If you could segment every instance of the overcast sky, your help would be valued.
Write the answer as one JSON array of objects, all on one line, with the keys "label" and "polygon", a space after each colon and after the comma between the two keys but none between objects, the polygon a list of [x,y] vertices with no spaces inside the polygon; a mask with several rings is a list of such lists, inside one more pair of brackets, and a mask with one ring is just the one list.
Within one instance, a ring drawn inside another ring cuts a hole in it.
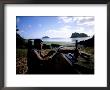
[{"label": "overcast sky", "polygon": [[16,19],[16,25],[19,30],[19,32],[18,32],[22,37],[26,39],[41,38],[44,36],[49,36],[51,38],[66,38],[70,37],[72,33],[76,32],[81,33],[85,33],[89,35],[90,36],[92,36],[94,33],[94,21],[95,21],[93,16],[84,16],[80,17],[76,16],[17,16]]}]

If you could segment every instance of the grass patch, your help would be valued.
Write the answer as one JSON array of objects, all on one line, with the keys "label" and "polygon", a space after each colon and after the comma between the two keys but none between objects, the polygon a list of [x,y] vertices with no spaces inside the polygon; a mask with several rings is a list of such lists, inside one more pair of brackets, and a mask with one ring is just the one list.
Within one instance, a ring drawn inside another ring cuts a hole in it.
[{"label": "grass patch", "polygon": [[27,49],[16,49],[16,74],[25,74],[26,73],[28,69],[27,64]]},{"label": "grass patch", "polygon": [[90,56],[89,60],[85,60],[85,59],[79,56],[78,60],[78,64],[92,70],[94,70],[94,47],[84,47],[79,49],[81,50],[79,51],[82,51],[86,53],[90,54]]},{"label": "grass patch", "polygon": [[94,47],[82,47],[84,48],[80,48],[80,50],[89,54],[93,55],[94,53]]},{"label": "grass patch", "polygon": [[16,49],[16,56],[17,58],[22,57],[27,57],[27,49]]},{"label": "grass patch", "polygon": [[49,45],[54,44],[58,44],[64,46],[73,46],[75,45],[69,42],[51,42],[45,41],[42,43]]}]

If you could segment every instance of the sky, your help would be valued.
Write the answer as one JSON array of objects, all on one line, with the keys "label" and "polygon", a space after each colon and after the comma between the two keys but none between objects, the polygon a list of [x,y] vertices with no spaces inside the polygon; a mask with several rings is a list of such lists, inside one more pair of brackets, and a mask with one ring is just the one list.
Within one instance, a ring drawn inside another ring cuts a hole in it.
[{"label": "sky", "polygon": [[71,37],[71,34],[75,32],[81,33],[85,33],[89,35],[90,36],[94,35],[94,25],[95,19],[94,21],[94,16],[16,16],[16,28],[17,28],[20,30],[16,33],[19,33],[23,38],[28,39],[43,38],[41,37],[47,36],[51,38],[67,38]]}]

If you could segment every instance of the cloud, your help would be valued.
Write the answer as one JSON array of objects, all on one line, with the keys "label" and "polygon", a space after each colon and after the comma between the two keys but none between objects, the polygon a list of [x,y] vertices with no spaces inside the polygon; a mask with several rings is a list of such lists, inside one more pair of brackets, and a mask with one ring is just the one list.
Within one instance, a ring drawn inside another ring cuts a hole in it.
[{"label": "cloud", "polygon": [[58,23],[66,23],[64,24],[72,23],[76,25],[76,26],[81,25],[94,25],[94,17],[92,16],[61,16],[63,17],[58,17]]},{"label": "cloud", "polygon": [[65,23],[73,22],[72,21],[72,17],[62,16],[60,17],[58,17],[58,21],[59,19],[58,23],[64,22]]},{"label": "cloud", "polygon": [[89,17],[84,16],[82,17],[73,17],[73,21],[74,21],[76,25],[93,25],[94,23],[94,17],[92,16],[87,16]]},{"label": "cloud", "polygon": [[90,36],[92,36],[94,33],[94,29],[92,28],[78,27],[74,28],[74,31],[80,33],[85,33],[89,35]]},{"label": "cloud", "polygon": [[84,28],[82,27],[77,27],[73,30],[76,32],[80,33],[85,32]]},{"label": "cloud", "polygon": [[81,33],[85,33],[91,36],[92,35],[94,34],[94,17],[92,16],[87,16],[89,17],[84,16],[82,17],[73,17],[73,20],[75,24],[76,31]]},{"label": "cloud", "polygon": [[33,26],[30,24],[29,23],[28,28],[31,28]]},{"label": "cloud", "polygon": [[17,18],[16,21],[18,24],[20,22],[20,18]]},{"label": "cloud", "polygon": [[39,27],[42,27],[42,24],[38,24]]},{"label": "cloud", "polygon": [[16,32],[20,33],[23,33],[25,31],[23,30],[20,30]]},{"label": "cloud", "polygon": [[80,19],[80,23],[89,22],[94,21],[94,17],[84,17],[81,21]]},{"label": "cloud", "polygon": [[73,21],[77,21],[76,20],[81,22],[82,20],[82,22],[85,21],[93,21],[94,19],[94,17],[92,16],[84,16],[80,17],[82,16],[78,17],[76,16],[75,18],[73,15]]},{"label": "cloud", "polygon": [[66,38],[71,36],[71,30],[69,26],[65,26],[56,30],[52,29],[47,30],[45,33],[45,35],[46,35],[52,38],[57,38],[55,37],[60,38]]},{"label": "cloud", "polygon": [[92,21],[89,22],[77,23],[78,26],[94,26],[94,22]]}]

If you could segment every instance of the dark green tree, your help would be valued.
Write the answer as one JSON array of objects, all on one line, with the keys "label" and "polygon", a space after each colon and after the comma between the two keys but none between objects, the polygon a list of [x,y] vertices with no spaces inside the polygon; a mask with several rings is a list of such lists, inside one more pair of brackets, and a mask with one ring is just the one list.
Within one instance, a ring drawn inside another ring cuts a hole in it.
[{"label": "dark green tree", "polygon": [[21,48],[25,47],[26,43],[25,45],[25,39],[23,38],[18,34],[19,30],[17,27],[16,32],[16,48]]}]

